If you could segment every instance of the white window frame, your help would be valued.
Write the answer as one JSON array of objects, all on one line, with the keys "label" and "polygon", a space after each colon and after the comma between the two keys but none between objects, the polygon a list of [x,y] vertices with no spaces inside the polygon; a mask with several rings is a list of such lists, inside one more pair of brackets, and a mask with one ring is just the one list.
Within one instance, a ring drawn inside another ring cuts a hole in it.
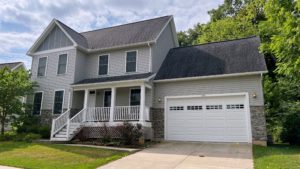
[{"label": "white window frame", "polygon": [[[57,68],[57,76],[66,75],[68,70],[68,65],[69,59],[68,52],[64,52],[66,53],[60,53],[58,55]],[[65,73],[59,74],[58,75],[59,63],[59,59],[60,55],[63,55],[66,54],[67,56],[66,64],[66,68]]]},{"label": "white window frame", "polygon": [[[42,77],[46,77],[47,75],[48,59],[48,56],[41,56],[43,57],[39,57],[38,60],[37,69],[36,76],[42,78]],[[40,59],[42,59],[43,58],[46,58],[46,62],[45,71],[45,75],[43,76],[39,76],[38,74]]]},{"label": "white window frame", "polygon": [[35,91],[34,94],[33,101],[33,105],[34,107],[35,94],[38,93],[42,93],[41,106],[39,114],[33,114],[33,111],[32,114],[35,115],[40,116],[41,114],[43,103],[44,95],[44,91]]},{"label": "white window frame", "polygon": [[[138,50],[136,49],[137,50],[133,50],[125,51],[125,73],[128,74],[133,73],[137,73],[138,71],[137,67],[138,69],[137,64],[138,66]],[[129,53],[130,52],[136,52],[136,70],[132,72],[127,72],[127,53]]]},{"label": "white window frame", "polygon": [[[97,72],[98,76],[108,76],[110,72],[109,70],[110,66],[110,54],[108,53],[106,54],[102,54],[98,56],[98,67]],[[102,56],[106,56],[107,54],[108,58],[108,63],[107,70],[107,74],[99,75],[100,65],[100,57]]]},{"label": "white window frame", "polygon": [[[139,89],[140,91],[140,98],[141,96],[141,88],[137,87],[133,87],[135,88],[129,88],[129,102],[128,106],[131,106],[130,102],[131,104],[131,94],[132,90]],[[141,104],[141,97],[140,100],[140,105],[136,105],[136,106],[140,106]]]},{"label": "white window frame", "polygon": [[64,113],[63,111],[64,107],[65,95],[65,89],[58,89],[54,90],[53,100],[52,113],[54,115],[60,115],[60,114],[56,114],[54,113],[55,101],[55,93],[58,91],[63,91],[63,97],[62,106],[62,110],[61,114]]}]

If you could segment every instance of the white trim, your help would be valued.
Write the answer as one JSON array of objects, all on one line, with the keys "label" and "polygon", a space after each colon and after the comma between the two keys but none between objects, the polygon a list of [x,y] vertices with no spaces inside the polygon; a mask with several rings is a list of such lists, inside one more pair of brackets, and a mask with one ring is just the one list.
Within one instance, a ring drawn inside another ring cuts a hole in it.
[{"label": "white trim", "polygon": [[164,130],[165,136],[164,134],[164,139],[167,140],[167,111],[168,111],[167,107],[167,103],[168,99],[188,98],[200,98],[211,97],[230,96],[245,96],[245,103],[244,101],[246,112],[246,125],[247,129],[248,143],[252,143],[252,134],[251,123],[250,110],[249,93],[245,92],[240,92],[242,93],[231,93],[213,94],[197,95],[193,95],[175,96],[165,96],[164,99]]},{"label": "white trim", "polygon": [[[68,67],[69,57],[68,53],[70,52],[61,52],[63,53],[59,53],[58,56],[57,67],[57,71],[56,75],[59,76],[66,75],[67,73]],[[66,64],[66,68],[65,73],[59,74],[58,75],[59,65],[59,59],[61,55],[63,55],[66,54],[67,56]]]},{"label": "white trim", "polygon": [[17,68],[21,66],[26,70],[25,64],[22,62],[20,63],[10,70],[12,70],[13,71],[17,69]]},{"label": "white trim", "polygon": [[173,18],[173,17],[172,15],[163,27],[157,36],[154,41],[156,42],[154,43],[156,43],[158,39],[163,32],[165,30],[169,23]]},{"label": "white trim", "polygon": [[190,80],[207,79],[217,78],[226,77],[232,77],[239,76],[250,75],[254,75],[258,74],[267,73],[267,71],[255,71],[257,72],[253,72],[237,73],[228,74],[218,75],[201,76],[192,77],[176,78],[170,79],[154,80],[155,83],[163,82],[167,82],[182,81]]},{"label": "white trim", "polygon": [[156,43],[153,41],[149,41],[145,42],[142,42],[129,44],[117,46],[104,48],[94,49],[87,49],[80,46],[75,46],[79,49],[89,53],[101,52],[111,50],[113,50],[127,48],[131,48],[141,46],[148,45],[148,43],[152,44]]},{"label": "white trim", "polygon": [[[48,56],[42,56],[38,58],[37,72],[36,75],[37,78],[42,78],[47,76],[48,61]],[[46,58],[45,72],[45,75],[43,76],[39,76],[38,73],[40,61],[41,58]]]},{"label": "white trim", "polygon": [[62,29],[64,28],[60,25],[60,22],[59,24],[55,18],[54,21],[57,25],[66,35],[72,42],[73,44],[73,46],[78,46],[78,45],[73,39],[65,30],[66,29]]},{"label": "white trim", "polygon": [[[98,56],[98,64],[97,75],[101,77],[104,76],[108,76],[110,72],[109,73],[109,69],[110,65],[109,67],[110,63],[110,53],[106,53],[108,54],[102,54]],[[107,70],[107,74],[100,75],[99,73],[100,67],[100,57],[102,56],[108,56]]]},{"label": "white trim", "polygon": [[40,112],[39,114],[33,114],[33,111],[32,114],[35,115],[41,115],[42,108],[43,104],[44,95],[44,91],[35,91],[34,94],[33,102],[33,106],[34,106],[35,94],[38,93],[42,93],[42,97],[41,101]]},{"label": "white trim", "polygon": [[[105,106],[105,92],[111,92],[112,95],[112,91],[110,90],[103,90],[103,104],[102,104],[104,108]],[[110,106],[111,108],[111,105]]]},{"label": "white trim", "polygon": [[[138,66],[137,68],[138,62],[138,49],[134,50],[125,51],[125,73],[128,74],[134,73],[138,72],[138,68],[137,70]],[[127,53],[129,53],[130,52],[136,52],[136,70],[133,72],[127,72]]]},{"label": "white trim", "polygon": [[152,66],[153,68],[152,61],[152,47],[148,42],[149,52],[149,64],[148,62],[149,68],[149,72],[152,72]]},{"label": "white trim", "polygon": [[61,91],[63,91],[63,95],[62,108],[61,115],[63,112],[64,107],[65,93],[65,89],[55,89],[54,92],[53,102],[52,111],[52,115],[58,115],[54,113],[55,100],[55,96],[56,92]]},{"label": "white trim", "polygon": [[61,52],[69,50],[71,50],[75,49],[73,50],[77,49],[73,46],[68,46],[66,47],[58,48],[47,50],[34,53],[33,53],[28,56],[34,56],[47,54],[51,53],[50,54],[52,53]]}]

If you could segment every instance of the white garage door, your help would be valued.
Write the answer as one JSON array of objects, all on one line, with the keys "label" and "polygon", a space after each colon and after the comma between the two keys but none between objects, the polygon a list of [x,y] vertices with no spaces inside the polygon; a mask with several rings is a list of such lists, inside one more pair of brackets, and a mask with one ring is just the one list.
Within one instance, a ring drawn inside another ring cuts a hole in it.
[{"label": "white garage door", "polygon": [[245,95],[243,96],[234,96],[202,97],[194,97],[176,98],[168,97],[166,101],[166,140],[198,141],[228,142],[251,142],[251,132],[249,110]]}]

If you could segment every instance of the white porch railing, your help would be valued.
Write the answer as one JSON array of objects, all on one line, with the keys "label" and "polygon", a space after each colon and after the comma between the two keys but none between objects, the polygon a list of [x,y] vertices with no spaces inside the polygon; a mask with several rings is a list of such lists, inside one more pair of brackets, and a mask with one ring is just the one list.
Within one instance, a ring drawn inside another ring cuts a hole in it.
[{"label": "white porch railing", "polygon": [[114,110],[114,119],[115,121],[132,120],[139,120],[140,106],[116,106]]},{"label": "white porch railing", "polygon": [[51,134],[51,138],[64,127],[66,126],[64,125],[66,125],[70,115],[70,110],[68,110],[55,119],[53,119],[52,123]]},{"label": "white porch railing", "polygon": [[89,122],[96,122],[109,121],[110,113],[110,107],[90,107],[92,108],[87,108],[86,115],[86,121]]}]

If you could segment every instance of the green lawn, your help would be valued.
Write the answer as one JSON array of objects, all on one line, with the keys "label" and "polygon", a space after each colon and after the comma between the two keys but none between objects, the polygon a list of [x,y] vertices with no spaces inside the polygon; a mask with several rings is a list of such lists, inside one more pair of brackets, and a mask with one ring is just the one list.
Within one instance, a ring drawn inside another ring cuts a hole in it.
[{"label": "green lawn", "polygon": [[17,142],[0,142],[0,165],[4,165],[11,166],[34,169],[52,169],[56,168],[71,169],[92,169],[105,164],[109,162],[120,158],[128,155],[128,153],[119,151],[110,150],[93,148],[83,147],[77,147],[60,145],[48,144],[29,143]]},{"label": "green lawn", "polygon": [[258,146],[254,146],[253,150],[254,158],[254,163],[255,169],[300,169],[300,146],[275,145],[277,146],[270,146],[266,147]]}]

